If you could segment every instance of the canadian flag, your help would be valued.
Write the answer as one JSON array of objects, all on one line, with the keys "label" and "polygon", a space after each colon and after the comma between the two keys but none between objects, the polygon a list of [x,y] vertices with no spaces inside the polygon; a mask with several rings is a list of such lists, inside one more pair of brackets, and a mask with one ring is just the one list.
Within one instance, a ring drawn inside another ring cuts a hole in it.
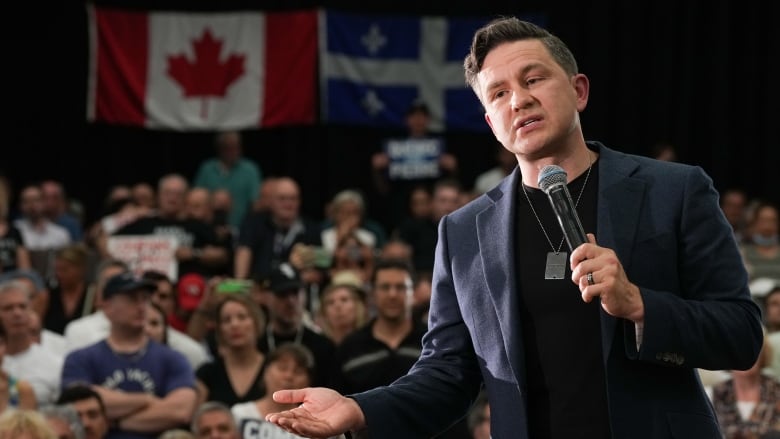
[{"label": "canadian flag", "polygon": [[153,129],[191,130],[238,129],[314,123],[316,112],[317,11],[313,10],[265,13],[249,12],[213,13],[157,12],[139,12],[89,6],[90,48],[87,120],[116,124],[142,126]]}]

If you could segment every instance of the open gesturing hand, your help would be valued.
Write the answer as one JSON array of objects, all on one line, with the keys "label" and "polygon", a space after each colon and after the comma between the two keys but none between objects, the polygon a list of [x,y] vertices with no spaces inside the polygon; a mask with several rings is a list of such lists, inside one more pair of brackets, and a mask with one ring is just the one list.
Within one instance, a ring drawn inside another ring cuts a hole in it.
[{"label": "open gesturing hand", "polygon": [[361,409],[353,399],[345,397],[333,390],[320,387],[278,391],[273,394],[274,400],[279,403],[288,404],[301,404],[293,409],[266,415],[266,420],[288,431],[300,436],[316,438],[325,438],[338,435],[350,430],[356,430],[364,427],[365,419]]}]

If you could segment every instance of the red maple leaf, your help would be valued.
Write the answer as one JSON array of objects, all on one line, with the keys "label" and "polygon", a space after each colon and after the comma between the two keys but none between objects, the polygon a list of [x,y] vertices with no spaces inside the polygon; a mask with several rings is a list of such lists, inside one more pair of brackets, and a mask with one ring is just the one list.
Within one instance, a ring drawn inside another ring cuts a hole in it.
[{"label": "red maple leaf", "polygon": [[228,87],[245,73],[244,65],[245,55],[232,54],[222,63],[219,58],[223,42],[214,38],[209,28],[205,28],[201,38],[192,41],[196,59],[192,62],[183,54],[168,56],[168,75],[182,86],[185,98],[203,97],[201,115],[205,120],[207,113],[207,97],[224,97]]}]

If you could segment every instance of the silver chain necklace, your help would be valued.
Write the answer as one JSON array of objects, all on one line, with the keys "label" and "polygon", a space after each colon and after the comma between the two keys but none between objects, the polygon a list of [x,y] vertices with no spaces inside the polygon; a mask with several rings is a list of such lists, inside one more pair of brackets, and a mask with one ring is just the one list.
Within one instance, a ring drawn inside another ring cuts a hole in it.
[{"label": "silver chain necklace", "polygon": [[[567,260],[567,253],[561,251],[565,239],[565,235],[556,250],[533,205],[524,184],[521,182],[522,190],[529,205],[542,231],[552,250],[547,255],[547,261],[545,271],[545,279],[561,279],[565,276],[565,272]],[[576,210],[586,186],[593,166],[593,161],[589,152],[588,154],[590,163],[582,186],[574,206]]]}]

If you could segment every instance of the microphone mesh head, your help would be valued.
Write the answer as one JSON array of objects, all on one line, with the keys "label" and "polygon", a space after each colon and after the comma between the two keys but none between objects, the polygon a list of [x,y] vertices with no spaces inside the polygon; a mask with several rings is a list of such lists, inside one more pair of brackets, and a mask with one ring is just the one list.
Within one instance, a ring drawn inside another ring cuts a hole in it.
[{"label": "microphone mesh head", "polygon": [[557,165],[546,165],[540,172],[538,176],[538,185],[546,194],[552,186],[558,184],[567,184],[567,172]]}]

